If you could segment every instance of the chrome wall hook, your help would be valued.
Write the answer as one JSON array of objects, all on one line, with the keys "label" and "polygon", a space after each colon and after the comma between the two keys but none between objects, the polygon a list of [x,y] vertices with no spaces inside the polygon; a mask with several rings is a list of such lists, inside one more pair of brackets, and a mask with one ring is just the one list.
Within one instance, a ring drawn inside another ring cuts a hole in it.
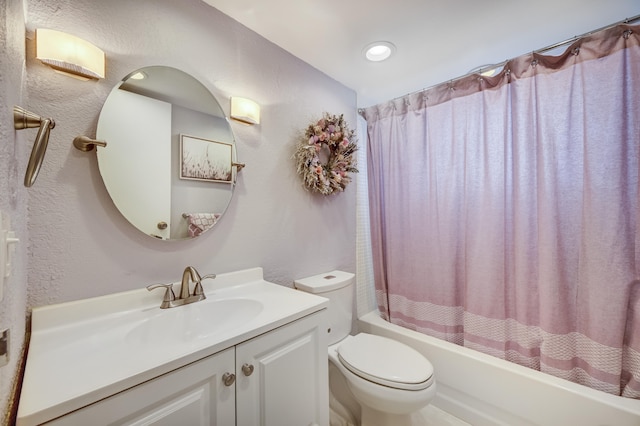
[{"label": "chrome wall hook", "polygon": [[14,122],[14,127],[17,131],[29,128],[39,128],[32,150],[26,172],[24,182],[25,187],[31,187],[35,181],[37,177],[45,155],[48,143],[50,132],[55,126],[55,121],[51,118],[43,118],[19,106],[14,106],[13,110]]}]

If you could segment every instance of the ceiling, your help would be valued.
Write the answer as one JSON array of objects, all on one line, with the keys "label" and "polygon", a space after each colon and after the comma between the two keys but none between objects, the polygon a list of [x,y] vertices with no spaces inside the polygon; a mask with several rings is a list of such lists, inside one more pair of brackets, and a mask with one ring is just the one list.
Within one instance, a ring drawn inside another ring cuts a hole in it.
[{"label": "ceiling", "polygon": [[[483,65],[497,63],[640,14],[640,2],[636,0],[333,0],[203,0],[227,15],[348,87],[356,91],[359,107],[371,106],[455,78]],[[377,63],[367,62],[362,52],[365,45],[378,40],[393,42],[397,48],[395,54],[386,61]]]}]

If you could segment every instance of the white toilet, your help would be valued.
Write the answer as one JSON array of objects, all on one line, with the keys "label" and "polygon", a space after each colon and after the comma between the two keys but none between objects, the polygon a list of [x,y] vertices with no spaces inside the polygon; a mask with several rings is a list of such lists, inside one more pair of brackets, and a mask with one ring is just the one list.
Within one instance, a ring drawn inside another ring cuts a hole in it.
[{"label": "white toilet", "polygon": [[[334,271],[294,281],[295,288],[322,296],[330,300],[328,311],[330,324],[328,353],[330,364],[330,385],[332,397],[339,401],[341,410],[350,405],[345,399],[344,391],[336,388],[340,380],[331,375],[333,364],[345,380],[351,393],[359,405],[362,426],[407,426],[412,424],[412,414],[429,404],[436,392],[436,384],[431,363],[417,351],[407,345],[385,337],[363,333],[353,336],[349,335],[352,326],[354,274],[340,271]],[[352,413],[356,419],[358,414]]]}]

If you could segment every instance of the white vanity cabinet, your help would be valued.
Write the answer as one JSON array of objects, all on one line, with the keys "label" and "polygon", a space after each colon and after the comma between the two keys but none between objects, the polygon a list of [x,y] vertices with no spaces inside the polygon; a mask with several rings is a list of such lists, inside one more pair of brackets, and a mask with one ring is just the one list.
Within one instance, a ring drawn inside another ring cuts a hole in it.
[{"label": "white vanity cabinet", "polygon": [[233,386],[225,386],[222,377],[229,371],[233,372],[235,363],[235,351],[233,347],[226,350],[141,384],[59,418],[44,424],[54,426],[107,425],[127,425],[184,426],[235,425],[235,392]]},{"label": "white vanity cabinet", "polygon": [[327,337],[326,309],[317,313],[238,345],[236,349],[236,424],[243,426],[294,426],[329,425]]},{"label": "white vanity cabinet", "polygon": [[169,309],[161,309],[162,294],[149,292],[144,288],[87,299],[34,308],[31,317],[31,334],[15,426],[62,425],[72,426],[127,425],[185,426],[200,425],[329,426],[326,299],[264,280],[262,268],[249,269],[220,274],[214,279],[201,283],[207,299]]},{"label": "white vanity cabinet", "polygon": [[[328,425],[328,392],[326,310],[321,310],[212,355],[46,423],[48,425],[118,425],[193,426],[197,425],[284,426]],[[229,377],[235,373],[235,381]]]}]

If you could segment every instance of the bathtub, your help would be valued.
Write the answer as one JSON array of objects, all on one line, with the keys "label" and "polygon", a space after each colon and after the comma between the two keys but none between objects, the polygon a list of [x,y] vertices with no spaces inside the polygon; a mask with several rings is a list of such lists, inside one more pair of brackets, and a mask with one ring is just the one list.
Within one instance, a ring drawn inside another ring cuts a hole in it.
[{"label": "bathtub", "polygon": [[392,324],[380,318],[377,312],[371,312],[359,318],[358,323],[359,331],[389,337],[411,346],[428,358],[434,367],[438,389],[433,405],[475,426],[606,426],[640,426],[640,401],[607,394],[506,361]]}]

